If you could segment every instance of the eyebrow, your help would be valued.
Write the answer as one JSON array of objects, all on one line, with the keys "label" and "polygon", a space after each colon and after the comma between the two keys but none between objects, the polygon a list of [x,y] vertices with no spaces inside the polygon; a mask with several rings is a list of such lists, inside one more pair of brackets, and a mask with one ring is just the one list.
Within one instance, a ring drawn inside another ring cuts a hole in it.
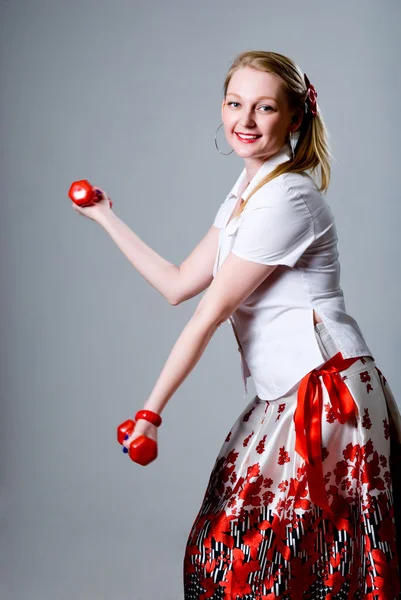
[{"label": "eyebrow", "polygon": [[[260,96],[256,98],[256,102],[257,101],[261,99],[270,99],[277,102],[277,100],[275,98],[266,96]],[[227,95],[231,95],[236,96],[240,98],[241,96],[238,94],[232,92],[228,92]]]}]

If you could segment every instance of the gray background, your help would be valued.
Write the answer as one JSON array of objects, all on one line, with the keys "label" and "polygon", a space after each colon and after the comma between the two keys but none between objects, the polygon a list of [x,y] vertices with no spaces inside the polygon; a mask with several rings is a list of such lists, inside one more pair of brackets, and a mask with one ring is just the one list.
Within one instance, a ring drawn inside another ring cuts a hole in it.
[{"label": "gray background", "polygon": [[[108,191],[116,212],[146,243],[171,262],[180,264],[210,227],[219,206],[244,166],[238,155],[221,156],[214,147],[214,134],[219,124],[223,79],[236,53],[248,49],[274,50],[292,57],[315,85],[336,161],[327,198],[337,221],[343,288],[348,311],[356,318],[397,399],[401,397],[399,370],[400,335],[399,234],[400,217],[398,131],[400,87],[400,2],[395,1],[288,2],[191,1],[1,0],[1,381],[0,600],[182,600],[182,560],[186,539],[201,502],[215,457],[228,431],[244,406],[239,356],[230,326],[220,328],[199,362],[164,410],[157,461],[146,469],[129,461],[116,441],[116,426],[143,406],[175,342],[200,300],[200,296],[174,308],[136,271],[101,227],[74,212],[67,194],[71,181],[84,178]],[[220,147],[229,149],[219,130]],[[248,402],[255,393],[250,379]]]}]

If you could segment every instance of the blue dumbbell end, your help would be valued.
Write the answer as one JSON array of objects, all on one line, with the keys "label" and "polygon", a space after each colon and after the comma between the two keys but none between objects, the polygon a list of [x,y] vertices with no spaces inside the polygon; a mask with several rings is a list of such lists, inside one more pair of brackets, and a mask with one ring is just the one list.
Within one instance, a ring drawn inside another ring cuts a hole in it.
[{"label": "blue dumbbell end", "polygon": [[[123,453],[128,453],[128,449],[124,446],[123,449]],[[125,440],[129,438],[129,436],[127,433],[124,439],[125,439]]]}]

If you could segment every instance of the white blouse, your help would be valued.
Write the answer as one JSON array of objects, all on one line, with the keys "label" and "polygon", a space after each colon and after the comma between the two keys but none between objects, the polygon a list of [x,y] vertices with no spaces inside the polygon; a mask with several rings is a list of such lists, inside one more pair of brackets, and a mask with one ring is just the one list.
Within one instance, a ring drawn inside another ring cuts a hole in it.
[{"label": "white blouse", "polygon": [[[335,220],[330,208],[311,176],[306,173],[285,173],[266,184],[254,194],[239,217],[235,217],[227,224],[238,198],[237,194],[245,182],[246,172],[245,167],[227,197],[219,207],[213,225],[220,228],[218,249],[213,270],[214,277],[230,251],[242,258],[263,264],[280,265],[236,310],[229,318],[237,341],[241,359],[245,396],[247,392],[247,378],[251,375],[259,398],[266,400],[276,399],[290,391],[310,371],[321,366],[325,360],[316,338],[313,319],[313,308],[318,313],[337,347],[345,358],[367,355],[374,358],[355,319],[347,313],[340,281],[340,268]],[[256,184],[278,165],[291,157],[291,147],[286,143],[278,152],[263,163],[241,196],[245,201]]]}]

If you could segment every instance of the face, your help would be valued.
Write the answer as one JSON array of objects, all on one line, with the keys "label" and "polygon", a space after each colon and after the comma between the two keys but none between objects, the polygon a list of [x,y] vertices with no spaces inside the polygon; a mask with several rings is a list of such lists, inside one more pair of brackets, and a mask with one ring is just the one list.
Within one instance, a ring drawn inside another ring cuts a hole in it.
[{"label": "face", "polygon": [[[235,71],[229,83],[226,96],[222,105],[222,118],[227,141],[237,154],[245,159],[249,165],[257,166],[267,158],[279,151],[288,138],[289,131],[297,128],[296,124],[291,122],[293,114],[289,111],[286,99],[282,91],[280,79],[273,74],[260,71],[250,67],[245,67]],[[259,136],[253,140],[240,138],[240,132]]]}]

